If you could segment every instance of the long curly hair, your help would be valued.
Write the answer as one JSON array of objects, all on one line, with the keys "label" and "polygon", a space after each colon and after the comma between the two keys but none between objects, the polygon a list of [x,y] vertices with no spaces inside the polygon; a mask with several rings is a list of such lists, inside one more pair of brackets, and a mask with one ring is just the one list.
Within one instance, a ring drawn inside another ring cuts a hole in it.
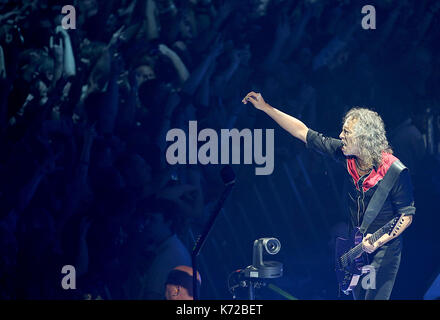
[{"label": "long curly hair", "polygon": [[347,112],[343,119],[343,122],[355,120],[353,131],[354,142],[360,152],[359,157],[366,162],[371,163],[376,167],[379,167],[382,162],[382,152],[393,153],[391,146],[390,146],[386,136],[386,132],[384,122],[378,113],[366,108],[354,107]]}]

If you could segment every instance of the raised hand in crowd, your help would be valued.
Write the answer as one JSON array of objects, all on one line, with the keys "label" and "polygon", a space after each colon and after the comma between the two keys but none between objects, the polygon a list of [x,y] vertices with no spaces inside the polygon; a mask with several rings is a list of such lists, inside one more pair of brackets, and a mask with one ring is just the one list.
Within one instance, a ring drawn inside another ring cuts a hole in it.
[{"label": "raised hand in crowd", "polygon": [[61,35],[63,47],[63,74],[65,78],[68,78],[76,75],[76,67],[75,58],[71,41],[70,37],[67,31],[61,26],[57,26],[55,31],[57,35]]},{"label": "raised hand in crowd", "polygon": [[122,25],[112,36],[107,46],[107,48],[111,49],[111,53],[115,53],[121,44],[126,38],[125,34],[124,33],[125,25]]},{"label": "raised hand in crowd", "polygon": [[172,50],[164,44],[160,44],[159,46],[159,50],[162,54],[166,56],[172,61],[173,65],[177,72],[179,76],[180,81],[182,84],[187,80],[189,76],[189,72],[187,68],[181,59],[176,53],[176,52]]}]

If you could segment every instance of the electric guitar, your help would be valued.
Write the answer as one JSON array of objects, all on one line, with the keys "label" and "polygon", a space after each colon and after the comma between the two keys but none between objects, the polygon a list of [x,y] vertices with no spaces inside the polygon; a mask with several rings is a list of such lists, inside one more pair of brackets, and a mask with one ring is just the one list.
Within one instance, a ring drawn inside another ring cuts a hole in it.
[{"label": "electric guitar", "polygon": [[[335,270],[340,290],[347,295],[355,288],[362,274],[362,267],[368,264],[368,259],[367,255],[362,248],[362,242],[363,236],[359,229],[360,228],[355,228],[350,239],[350,240],[338,237],[336,240],[336,259]],[[400,217],[396,217],[391,220],[385,225],[374,233],[368,240],[370,244],[373,244],[385,234],[392,235],[390,234],[396,235],[403,222],[403,213]]]}]

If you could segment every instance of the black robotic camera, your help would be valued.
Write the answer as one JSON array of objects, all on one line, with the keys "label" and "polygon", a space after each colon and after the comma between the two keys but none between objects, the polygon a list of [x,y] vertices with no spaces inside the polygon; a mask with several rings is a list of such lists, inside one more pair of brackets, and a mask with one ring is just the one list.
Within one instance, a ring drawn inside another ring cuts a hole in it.
[{"label": "black robotic camera", "polygon": [[263,247],[267,254],[274,255],[278,253],[281,248],[281,244],[279,240],[275,238],[261,238],[254,241],[253,252],[253,264],[249,266],[244,269],[244,276],[248,278],[265,279],[269,279],[278,278],[283,275],[283,264],[279,262],[275,261],[264,261],[263,256]]}]

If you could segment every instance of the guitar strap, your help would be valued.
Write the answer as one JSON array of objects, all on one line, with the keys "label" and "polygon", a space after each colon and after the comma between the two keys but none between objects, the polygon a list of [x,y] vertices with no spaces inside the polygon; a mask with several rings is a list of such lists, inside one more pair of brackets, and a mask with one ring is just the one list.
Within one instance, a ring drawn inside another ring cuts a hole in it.
[{"label": "guitar strap", "polygon": [[396,160],[390,167],[373,195],[364,214],[363,221],[360,228],[360,231],[363,235],[374,220],[377,216],[381,209],[390,191],[394,185],[401,172],[406,168],[401,162],[400,160]]}]

